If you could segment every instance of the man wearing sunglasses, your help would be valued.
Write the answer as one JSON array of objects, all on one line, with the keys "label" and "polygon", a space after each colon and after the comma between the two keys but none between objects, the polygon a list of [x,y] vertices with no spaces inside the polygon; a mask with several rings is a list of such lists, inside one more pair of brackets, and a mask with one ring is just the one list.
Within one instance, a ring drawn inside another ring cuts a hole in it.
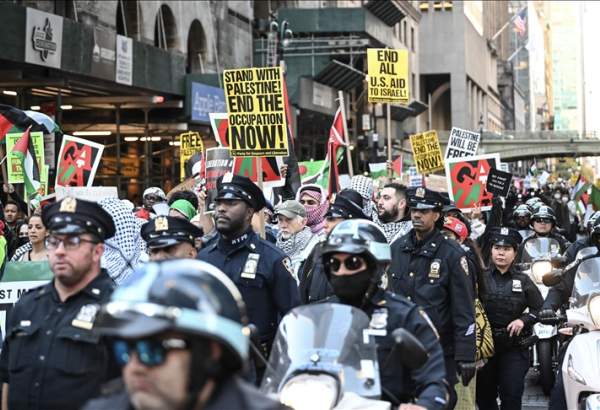
[{"label": "man wearing sunglasses", "polygon": [[118,370],[110,356],[107,348],[99,342],[99,337],[92,332],[94,319],[99,305],[107,301],[115,285],[105,270],[99,266],[104,249],[103,242],[115,234],[115,226],[112,218],[99,204],[72,198],[66,198],[43,209],[42,219],[49,232],[46,242],[50,266],[55,278],[49,283],[23,294],[7,317],[7,335],[3,343],[0,359],[0,375],[3,385],[3,408],[20,409],[79,409],[89,398],[98,394],[102,383],[118,374]]},{"label": "man wearing sunglasses", "polygon": [[141,229],[141,235],[147,245],[149,256],[151,261],[156,261],[170,259],[182,259],[184,258],[193,259],[197,257],[196,240],[202,237],[203,231],[187,220],[182,218],[170,216],[159,216],[143,225]]},{"label": "man wearing sunglasses", "polygon": [[555,214],[552,208],[543,204],[531,215],[531,223],[534,233],[523,241],[519,248],[517,259],[519,263],[526,243],[536,238],[544,237],[554,239],[559,243],[560,249],[560,254],[562,254],[566,251],[570,244],[566,238],[555,230],[556,224],[556,219]]},{"label": "man wearing sunglasses", "polygon": [[218,410],[283,409],[282,405],[267,398],[238,376],[248,360],[249,344],[246,310],[240,292],[225,274],[210,264],[195,260],[172,260],[142,265],[130,280],[115,291],[109,303],[103,306],[95,322],[95,330],[105,337],[122,369],[123,383],[112,382],[105,395],[88,403],[85,409],[138,410]]},{"label": "man wearing sunglasses", "polygon": [[[380,285],[385,287],[385,272],[391,260],[391,251],[385,235],[377,225],[367,220],[347,220],[340,223],[332,230],[323,246],[322,257],[326,276],[331,284],[335,296],[325,300],[351,305],[364,311],[371,319],[368,329],[364,330],[365,335],[371,335],[376,339],[383,399],[391,402],[401,410],[445,409],[447,402],[446,374],[442,350],[438,340],[437,333],[426,314],[419,308],[405,298],[382,289]],[[397,328],[402,328],[413,334],[422,344],[428,354],[427,362],[418,369],[408,369],[399,364],[398,357],[394,358],[394,349],[395,343],[393,333]]]}]

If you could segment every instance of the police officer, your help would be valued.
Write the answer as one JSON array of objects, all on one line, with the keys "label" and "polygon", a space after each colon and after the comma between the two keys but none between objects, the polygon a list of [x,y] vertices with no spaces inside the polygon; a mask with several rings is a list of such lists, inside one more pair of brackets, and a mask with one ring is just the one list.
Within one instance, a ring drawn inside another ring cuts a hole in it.
[{"label": "police officer", "polygon": [[114,283],[105,270],[99,266],[104,249],[103,242],[115,234],[115,225],[110,215],[96,203],[68,197],[43,209],[42,216],[43,222],[49,232],[46,242],[50,266],[55,278],[49,283],[25,293],[16,304],[7,318],[7,334],[3,344],[0,359],[0,375],[3,383],[3,394],[8,393],[8,407],[12,409],[79,409],[84,402],[99,393],[101,384],[118,373],[112,357],[93,331],[93,322],[99,305],[107,301],[113,289]]},{"label": "police officer", "polygon": [[[323,238],[313,249],[302,269],[299,275],[299,281],[300,299],[303,304],[318,302],[333,294],[328,281],[323,271],[322,256],[322,248],[326,238]],[[336,225],[345,220],[350,219],[368,219],[361,208],[362,198],[357,191],[350,189],[344,189],[337,194],[333,202],[325,215],[325,224],[324,231],[328,235]]]},{"label": "police officer", "polygon": [[[335,296],[325,300],[329,302],[340,302],[362,309],[371,319],[370,325],[366,332],[372,334],[377,342],[377,353],[381,378],[383,399],[399,405],[401,410],[436,409],[445,409],[447,404],[447,387],[443,354],[436,331],[429,318],[423,310],[402,296],[384,290],[379,287],[391,258],[390,247],[383,232],[372,222],[358,219],[342,221],[330,233],[322,251],[325,273],[332,287]],[[391,358],[395,344],[392,333],[397,328],[403,328],[414,335],[424,346],[428,354],[428,359],[422,367],[412,370],[404,368]]]},{"label": "police officer", "polygon": [[592,239],[591,233],[593,232],[596,221],[600,218],[600,211],[596,211],[595,213],[591,215],[586,225],[586,231],[587,235],[582,238],[577,240],[570,245],[565,252],[565,266],[567,266],[574,261],[576,257],[578,252],[582,249],[587,247],[596,246]]},{"label": "police officer", "polygon": [[542,205],[532,214],[531,223],[534,233],[524,240],[524,242],[520,245],[517,258],[517,261],[521,261],[522,252],[527,242],[536,238],[543,237],[555,239],[559,243],[561,255],[569,247],[569,243],[565,237],[555,231],[556,221],[555,213],[551,207],[544,205]]},{"label": "police officer", "polygon": [[261,190],[248,177],[227,174],[218,180],[218,191],[215,210],[216,228],[219,232],[217,241],[199,252],[198,259],[208,262],[225,272],[240,290],[248,309],[249,321],[258,328],[258,337],[265,356],[269,350],[277,329],[278,321],[291,309],[300,304],[297,284],[291,273],[291,264],[289,258],[273,244],[260,238],[251,228],[251,220],[254,213],[265,207],[265,199]]},{"label": "police officer", "polygon": [[519,232],[511,227],[495,228],[490,232],[491,250],[491,266],[483,275],[484,288],[479,293],[493,331],[495,354],[477,374],[477,403],[480,410],[497,409],[497,398],[499,393],[501,404],[501,409],[520,410],[524,384],[524,379],[529,367],[528,337],[531,333],[531,328],[535,321],[535,315],[542,305],[543,299],[537,287],[528,276],[516,270],[513,265],[518,247],[522,240]]},{"label": "police officer", "polygon": [[178,409],[283,409],[282,405],[264,396],[238,376],[248,358],[249,345],[246,310],[239,291],[227,276],[210,264],[195,260],[173,260],[143,265],[130,281],[116,290],[109,303],[102,308],[95,322],[96,331],[108,339],[122,369],[123,380],[110,386],[105,396],[88,403],[86,410],[102,409],[125,410],[132,408],[173,410]]},{"label": "police officer", "polygon": [[514,227],[520,232],[523,239],[524,239],[531,234],[531,219],[532,213],[530,207],[525,204],[519,204],[514,210],[512,215]]},{"label": "police officer", "polygon": [[[413,227],[409,233],[395,241],[392,245],[393,258],[389,271],[391,288],[394,292],[405,296],[410,300],[423,308],[432,320],[440,335],[440,341],[444,351],[447,377],[452,387],[456,384],[459,371],[463,384],[467,385],[475,374],[475,321],[473,284],[467,256],[464,250],[454,241],[446,239],[439,230],[443,224],[442,211],[443,199],[440,193],[421,187],[409,191],[409,205]],[[449,408],[454,408],[457,399],[456,392],[451,387]]]},{"label": "police officer", "polygon": [[155,261],[169,259],[180,259],[185,258],[194,259],[197,255],[196,243],[203,235],[203,231],[199,228],[187,220],[179,217],[167,216],[159,216],[143,225],[141,229],[141,236],[146,242],[150,259],[151,261]]}]

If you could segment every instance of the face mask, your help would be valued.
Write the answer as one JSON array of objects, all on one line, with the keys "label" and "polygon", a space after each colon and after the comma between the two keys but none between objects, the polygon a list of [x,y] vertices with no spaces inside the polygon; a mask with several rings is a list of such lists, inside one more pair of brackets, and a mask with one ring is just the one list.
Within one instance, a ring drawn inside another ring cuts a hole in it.
[{"label": "face mask", "polygon": [[561,198],[561,194],[559,193],[555,193],[554,196],[555,199],[558,200]]},{"label": "face mask", "polygon": [[360,306],[361,302],[371,283],[372,277],[371,272],[364,270],[351,275],[338,276],[333,274],[330,275],[330,282],[336,296],[338,296],[342,302],[350,304],[354,306]]}]

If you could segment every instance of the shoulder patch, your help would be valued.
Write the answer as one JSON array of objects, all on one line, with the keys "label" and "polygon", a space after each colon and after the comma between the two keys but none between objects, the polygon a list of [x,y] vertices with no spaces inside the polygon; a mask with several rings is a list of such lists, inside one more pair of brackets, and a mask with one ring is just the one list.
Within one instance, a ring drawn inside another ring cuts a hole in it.
[{"label": "shoulder patch", "polygon": [[466,275],[469,276],[469,268],[467,258],[466,256],[462,256],[460,259],[460,263],[461,267]]}]

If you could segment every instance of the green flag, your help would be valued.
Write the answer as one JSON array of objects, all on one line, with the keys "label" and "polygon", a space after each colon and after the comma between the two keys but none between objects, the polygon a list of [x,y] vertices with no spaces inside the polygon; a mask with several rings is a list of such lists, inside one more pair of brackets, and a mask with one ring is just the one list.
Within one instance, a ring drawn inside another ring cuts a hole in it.
[{"label": "green flag", "polygon": [[599,188],[594,185],[592,185],[591,199],[590,201],[593,207],[594,211],[596,211],[600,210],[600,188]]}]

